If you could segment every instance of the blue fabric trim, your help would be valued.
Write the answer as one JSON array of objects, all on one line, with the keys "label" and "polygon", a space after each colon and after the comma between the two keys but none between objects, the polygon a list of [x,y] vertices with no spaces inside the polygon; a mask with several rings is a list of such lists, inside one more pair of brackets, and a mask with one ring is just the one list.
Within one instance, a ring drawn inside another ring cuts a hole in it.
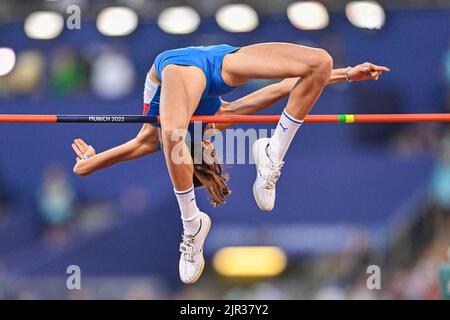
[{"label": "blue fabric trim", "polygon": [[283,114],[287,119],[296,124],[300,124],[299,125],[303,123],[303,121],[300,121],[295,119],[290,116],[283,110]]},{"label": "blue fabric trim", "polygon": [[180,192],[177,192],[174,188],[174,192],[178,195],[184,195],[190,193],[194,188],[194,186],[192,186],[189,190]]}]

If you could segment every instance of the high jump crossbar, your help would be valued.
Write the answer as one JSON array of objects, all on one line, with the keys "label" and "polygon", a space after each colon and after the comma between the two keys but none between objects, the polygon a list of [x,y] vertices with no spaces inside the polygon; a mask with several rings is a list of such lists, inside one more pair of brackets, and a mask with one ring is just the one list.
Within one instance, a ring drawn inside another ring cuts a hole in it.
[{"label": "high jump crossbar", "polygon": [[[41,115],[9,114],[0,114],[0,123],[150,123],[155,124],[160,123],[159,116],[127,115]],[[450,122],[450,113],[430,113],[428,114],[345,114],[323,115],[308,115],[303,122],[314,123],[393,123],[416,122]],[[202,115],[200,116],[193,116],[190,121],[192,123],[196,122],[217,123],[273,123],[278,122],[280,115],[224,115],[208,116]]]}]

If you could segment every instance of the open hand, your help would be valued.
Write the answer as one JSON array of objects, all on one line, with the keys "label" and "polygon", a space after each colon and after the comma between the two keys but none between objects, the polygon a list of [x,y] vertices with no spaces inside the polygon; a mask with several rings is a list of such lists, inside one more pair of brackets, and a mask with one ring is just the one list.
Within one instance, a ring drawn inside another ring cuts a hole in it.
[{"label": "open hand", "polygon": [[77,163],[85,158],[86,156],[91,157],[95,155],[96,153],[94,148],[90,145],[86,144],[86,142],[79,138],[76,138],[72,144],[73,149],[76,154],[76,161]]}]

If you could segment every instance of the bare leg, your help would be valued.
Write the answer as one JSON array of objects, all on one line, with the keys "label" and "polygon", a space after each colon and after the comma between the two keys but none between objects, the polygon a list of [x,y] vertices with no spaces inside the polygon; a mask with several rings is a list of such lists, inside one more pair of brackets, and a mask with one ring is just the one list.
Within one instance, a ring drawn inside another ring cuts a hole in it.
[{"label": "bare leg", "polygon": [[253,45],[241,48],[238,52],[228,55],[224,58],[222,71],[222,75],[226,83],[232,85],[240,85],[251,79],[271,79],[300,77],[303,79],[293,87],[286,107],[286,111],[295,118],[301,120],[307,115],[317,100],[324,88],[331,74],[333,63],[331,56],[325,50],[284,43],[266,43]]},{"label": "bare leg", "polygon": [[332,58],[324,50],[305,47],[297,45],[284,43],[268,43],[244,47],[235,53],[227,55],[223,60],[222,74],[224,81],[231,85],[240,85],[251,79],[266,78],[300,78],[291,90],[286,108],[285,108],[272,137],[259,139],[252,145],[253,155],[255,161],[257,174],[253,189],[255,199],[260,209],[266,211],[272,210],[275,203],[275,185],[280,175],[284,157],[292,140],[303,121],[314,105],[327,83],[332,71]]},{"label": "bare leg", "polygon": [[265,43],[244,47],[235,53],[227,55],[224,60],[222,71],[224,80],[232,85],[241,84],[253,78],[295,78],[299,79],[292,88],[289,97],[288,102],[281,117],[274,134],[269,143],[272,155],[271,159],[278,163],[282,161],[297,130],[318,99],[329,79],[331,74],[333,61],[329,54],[323,50],[285,43]]},{"label": "bare leg", "polygon": [[[162,75],[161,102],[160,111],[162,131],[163,147],[167,165],[175,190],[185,190],[191,187],[193,183],[193,165],[189,150],[184,143],[185,136],[178,133],[185,133],[188,127],[190,118],[194,112],[199,102],[204,89],[206,85],[206,80],[202,71],[196,67],[192,67],[169,65],[163,70]],[[173,159],[176,151],[177,160]],[[179,138],[174,141],[174,137]]]},{"label": "bare leg", "polygon": [[198,105],[206,84],[206,80],[202,71],[196,67],[168,65],[162,72],[162,83],[160,111],[164,152],[168,169],[171,177],[180,209],[184,230],[180,247],[181,254],[179,264],[180,279],[185,283],[191,284],[196,282],[202,274],[205,263],[203,256],[203,246],[211,225],[211,219],[197,207],[193,185],[193,164],[190,152],[185,144],[185,135],[191,117]]}]

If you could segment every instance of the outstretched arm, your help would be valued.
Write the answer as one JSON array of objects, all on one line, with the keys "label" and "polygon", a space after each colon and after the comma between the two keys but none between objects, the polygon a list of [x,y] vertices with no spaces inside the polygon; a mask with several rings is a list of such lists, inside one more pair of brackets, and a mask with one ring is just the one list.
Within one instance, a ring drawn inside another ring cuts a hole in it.
[{"label": "outstretched arm", "polygon": [[388,72],[391,70],[384,66],[380,66],[367,62],[353,67],[341,68],[333,70],[329,80],[328,85],[345,81],[353,81],[377,80],[383,72]]},{"label": "outstretched arm", "polygon": [[73,170],[77,175],[84,176],[88,175],[96,171],[113,165],[120,162],[139,158],[157,151],[159,142],[158,130],[159,129],[149,124],[144,124],[137,136],[133,139],[125,143],[97,154],[92,146],[88,145],[81,139],[75,139],[72,147],[77,155],[76,160],[77,162],[73,169]]},{"label": "outstretched arm", "polygon": [[[302,78],[289,78],[277,83],[267,86],[241,98],[232,102],[223,102],[222,106],[216,115],[249,115],[254,114],[262,110],[288,96],[294,85]],[[327,84],[329,85],[349,80],[350,81],[378,80],[379,76],[384,72],[390,71],[387,67],[379,66],[367,62],[353,67],[334,69]],[[215,128],[219,130],[223,130],[233,125],[232,123],[222,123],[220,124],[215,124]],[[210,129],[211,124],[207,125]]]},{"label": "outstretched arm", "polygon": [[[378,80],[382,73],[383,72],[388,72],[391,70],[384,66],[380,66],[367,62],[353,67],[341,68],[333,69],[330,77],[328,81],[327,85],[330,85],[338,83],[347,81],[352,82],[370,80]],[[289,93],[292,88],[299,79],[297,77],[292,79],[286,79],[281,82],[284,86],[284,94],[289,95]],[[286,90],[290,91],[286,94]]]}]

